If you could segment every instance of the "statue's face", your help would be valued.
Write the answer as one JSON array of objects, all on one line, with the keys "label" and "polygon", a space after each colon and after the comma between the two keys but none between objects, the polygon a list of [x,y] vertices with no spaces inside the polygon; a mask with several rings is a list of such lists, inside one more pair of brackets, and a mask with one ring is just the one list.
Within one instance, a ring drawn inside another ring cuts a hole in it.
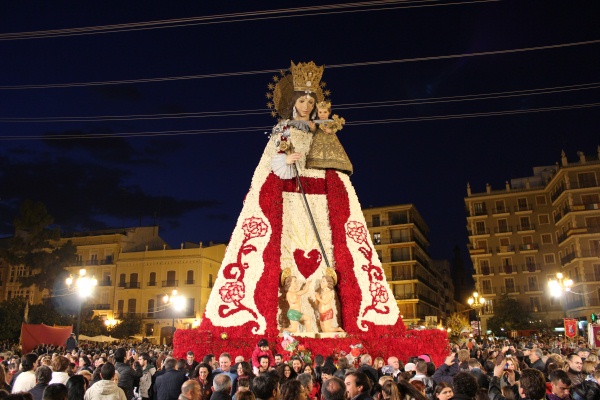
[{"label": "statue's face", "polygon": [[315,101],[313,97],[306,95],[308,96],[303,96],[299,97],[296,101],[295,106],[297,113],[296,119],[300,120],[304,120],[308,121],[310,114],[313,110],[315,105]]},{"label": "statue's face", "polygon": [[295,291],[297,290],[297,280],[296,278],[292,278],[290,285],[290,289],[288,290]]},{"label": "statue's face", "polygon": [[324,276],[321,280],[321,287],[322,289],[326,289],[328,287],[328,283],[326,278]]},{"label": "statue's face", "polygon": [[330,112],[329,111],[327,108],[318,108],[317,112],[318,116],[318,119],[323,120],[329,119]]}]

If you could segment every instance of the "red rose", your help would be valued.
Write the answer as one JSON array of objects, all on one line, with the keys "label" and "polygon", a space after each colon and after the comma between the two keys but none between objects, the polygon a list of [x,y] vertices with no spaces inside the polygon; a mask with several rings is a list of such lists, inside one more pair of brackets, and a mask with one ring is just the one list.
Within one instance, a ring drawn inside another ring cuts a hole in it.
[{"label": "red rose", "polygon": [[250,217],[244,220],[242,227],[246,240],[253,238],[265,236],[267,232],[268,228],[261,218]]},{"label": "red rose", "polygon": [[362,223],[355,221],[349,221],[346,226],[346,234],[356,242],[356,243],[361,244],[366,243],[367,239],[367,231]]},{"label": "red rose", "polygon": [[387,302],[389,298],[387,290],[384,287],[381,283],[377,282],[371,282],[369,290],[370,290],[371,294],[372,297],[379,303],[383,303]]},{"label": "red rose", "polygon": [[229,303],[233,302],[236,303],[242,300],[245,296],[245,286],[243,282],[234,281],[232,282],[228,282],[220,288],[219,293],[221,298],[224,302]]}]

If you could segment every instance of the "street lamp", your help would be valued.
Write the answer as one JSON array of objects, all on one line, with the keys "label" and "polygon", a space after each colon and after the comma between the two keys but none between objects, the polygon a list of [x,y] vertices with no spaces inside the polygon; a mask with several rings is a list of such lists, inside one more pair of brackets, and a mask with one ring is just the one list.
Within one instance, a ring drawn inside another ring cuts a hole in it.
[{"label": "street lamp", "polygon": [[564,292],[564,301],[563,305],[564,317],[565,319],[567,316],[567,301],[566,292],[570,292],[573,285],[573,279],[566,279],[560,271],[556,276],[556,279],[549,280],[548,285],[550,289],[552,297],[560,297]]},{"label": "street lamp", "polygon": [[85,268],[80,269],[77,277],[73,277],[71,273],[65,281],[68,290],[72,292],[77,292],[77,293],[81,299],[79,303],[78,314],[76,329],[76,336],[77,342],[79,339],[79,334],[80,330],[81,320],[82,305],[86,298],[91,294],[93,287],[97,286],[97,280],[95,277],[89,278],[86,275],[87,272]]},{"label": "street lamp", "polygon": [[182,294],[180,296],[175,288],[170,295],[166,294],[163,298],[164,303],[169,304],[171,308],[172,318],[172,323],[173,331],[175,331],[174,319],[175,317],[175,311],[182,311],[185,305],[185,300]]},{"label": "street lamp", "polygon": [[485,300],[484,298],[479,296],[478,292],[474,292],[472,296],[468,298],[468,303],[471,308],[476,311],[476,315],[478,324],[478,335],[481,336],[481,322],[480,315],[481,309],[485,304]]}]

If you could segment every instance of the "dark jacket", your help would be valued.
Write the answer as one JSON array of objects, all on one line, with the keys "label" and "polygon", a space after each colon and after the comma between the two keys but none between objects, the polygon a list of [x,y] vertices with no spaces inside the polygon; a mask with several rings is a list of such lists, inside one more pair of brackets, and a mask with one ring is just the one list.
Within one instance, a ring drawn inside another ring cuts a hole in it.
[{"label": "dark jacket", "polygon": [[[188,380],[184,373],[173,369],[171,370],[167,370],[156,378],[155,385],[155,389],[156,399],[163,400],[177,400],[181,392],[181,388],[184,382]],[[212,397],[214,398],[214,393]]]},{"label": "dark jacket", "polygon": [[139,374],[128,364],[120,362],[115,362],[115,370],[119,373],[119,377],[118,386],[124,391],[127,398],[129,400],[133,399],[134,393],[133,395],[134,380]]},{"label": "dark jacket", "polygon": [[41,400],[43,399],[43,395],[44,389],[49,385],[46,383],[38,383],[28,392],[33,396],[34,400]]},{"label": "dark jacket", "polygon": [[546,364],[541,360],[543,359],[538,359],[536,362],[531,365],[531,368],[533,368],[538,370],[544,373],[546,369]]},{"label": "dark jacket", "polygon": [[489,383],[490,379],[481,369],[477,368],[473,368],[470,372],[477,380],[478,386],[481,388],[488,389],[489,387]]},{"label": "dark jacket", "polygon": [[452,384],[452,380],[454,376],[459,372],[459,367],[456,362],[449,366],[444,363],[437,369],[432,377],[436,384],[441,384],[439,383],[444,382]]},{"label": "dark jacket", "polygon": [[232,398],[228,393],[224,392],[220,391],[222,392],[213,392],[212,396],[209,398],[212,400],[232,400]]},{"label": "dark jacket", "polygon": [[353,399],[351,400],[373,400],[373,399],[369,394],[368,392],[362,392]]}]

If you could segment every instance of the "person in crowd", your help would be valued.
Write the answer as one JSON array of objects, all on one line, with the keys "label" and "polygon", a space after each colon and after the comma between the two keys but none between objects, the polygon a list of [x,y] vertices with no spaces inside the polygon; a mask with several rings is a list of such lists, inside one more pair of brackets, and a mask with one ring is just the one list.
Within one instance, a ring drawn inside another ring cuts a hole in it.
[{"label": "person in crowd", "polygon": [[222,353],[219,357],[219,368],[213,371],[213,377],[217,375],[223,373],[227,374],[230,378],[231,382],[235,382],[237,376],[237,372],[235,368],[232,368],[231,361],[231,357],[229,353]]},{"label": "person in crowd", "polygon": [[307,400],[307,392],[299,380],[290,380],[281,385],[279,400]]},{"label": "person in crowd", "polygon": [[505,372],[502,378],[501,383],[501,387],[506,386],[514,386],[520,379],[520,374],[519,365],[517,359],[507,354],[502,361],[502,365],[504,365]]},{"label": "person in crowd", "polygon": [[254,384],[253,391],[256,396],[257,400],[275,400],[279,398],[279,383],[278,379],[269,372],[257,376],[254,380]]},{"label": "person in crowd", "polygon": [[57,355],[52,361],[52,378],[49,384],[59,383],[66,384],[67,380],[69,379],[69,375],[67,371],[69,367],[70,363],[69,359],[66,357],[61,355]]},{"label": "person in crowd", "polygon": [[238,400],[256,400],[256,398],[253,392],[249,390],[248,391],[240,392],[239,391],[239,395]]},{"label": "person in crowd", "polygon": [[12,388],[12,393],[27,392],[33,388],[36,384],[35,371],[37,364],[38,355],[34,353],[30,353],[24,355],[21,359],[21,366],[22,372],[18,375]]},{"label": "person in crowd", "polygon": [[323,382],[334,377],[334,375],[337,369],[336,368],[333,364],[327,364],[327,363],[321,367],[321,378],[322,382]]},{"label": "person in crowd", "polygon": [[452,399],[470,400],[474,399],[477,392],[479,388],[475,377],[469,373],[464,371],[459,372],[453,376],[452,383],[454,395],[453,395]]},{"label": "person in crowd", "polygon": [[581,357],[574,353],[572,353],[567,356],[567,362],[568,366],[567,373],[572,382],[573,386],[579,384],[585,380],[585,376],[582,373],[583,363]]},{"label": "person in crowd", "polygon": [[10,376],[9,376],[5,367],[4,363],[0,363],[0,390],[4,390],[8,392],[9,394],[12,390],[12,388],[9,383],[10,379]]},{"label": "person in crowd", "polygon": [[306,397],[309,399],[312,399],[311,394],[313,391],[313,378],[311,374],[307,373],[302,373],[297,376],[297,379],[301,384],[304,388],[306,393]]},{"label": "person in crowd", "polygon": [[180,397],[179,395],[178,400],[200,400],[200,384],[195,380],[191,379],[186,381],[182,384]]},{"label": "person in crowd", "polygon": [[529,351],[529,359],[531,363],[530,367],[539,370],[544,373],[546,365],[542,359],[543,355],[543,351],[539,348],[534,348]]},{"label": "person in crowd", "polygon": [[435,400],[448,400],[452,398],[454,394],[453,391],[452,386],[448,383],[444,382],[442,382],[436,386],[434,394]]},{"label": "person in crowd", "polygon": [[128,400],[132,400],[134,395],[133,390],[135,377],[139,375],[129,364],[125,362],[125,359],[127,352],[124,347],[118,347],[114,353],[115,362],[114,366],[117,373],[119,377],[118,386],[123,389]]},{"label": "person in crowd", "polygon": [[212,371],[212,368],[209,364],[202,362],[196,368],[192,375],[192,379],[196,379],[200,386],[200,400],[207,400],[211,397],[212,391],[212,380],[210,379]]},{"label": "person in crowd", "polygon": [[323,400],[346,400],[346,393],[345,382],[338,378],[332,377],[323,381],[322,386],[321,393]]},{"label": "person in crowd", "polygon": [[562,370],[555,370],[550,374],[548,378],[550,382],[546,384],[547,391],[546,398],[549,400],[571,400],[570,392],[572,383],[566,372]]},{"label": "person in crowd", "polygon": [[89,388],[85,393],[84,400],[127,400],[125,393],[117,384],[113,379],[116,372],[115,366],[111,362],[107,362],[101,366],[101,380]]},{"label": "person in crowd", "polygon": [[[267,356],[259,356],[259,363],[258,374],[261,374],[268,371],[270,367],[269,366],[269,361]],[[282,368],[282,364],[275,368]]]},{"label": "person in crowd", "polygon": [[232,389],[232,383],[231,379],[229,375],[225,373],[222,373],[215,376],[213,380],[213,386],[214,390],[210,400],[230,400],[232,399],[230,394]]},{"label": "person in crowd", "polygon": [[279,367],[278,371],[277,371],[279,375],[281,380],[281,385],[289,380],[294,380],[296,377],[296,375],[292,368],[289,364],[285,363]]},{"label": "person in crowd", "polygon": [[489,382],[490,378],[481,370],[481,365],[477,359],[471,358],[468,362],[469,368],[469,372],[476,378],[479,388],[489,389]]},{"label": "person in crowd", "polygon": [[267,356],[268,360],[269,367],[275,367],[276,364],[274,356],[272,351],[270,350],[268,341],[263,338],[257,344],[253,351],[251,359],[252,363],[252,367],[256,373],[260,367],[259,356]]},{"label": "person in crowd", "polygon": [[232,396],[232,400],[236,400],[237,399],[240,392],[249,391],[250,389],[250,382],[248,378],[246,377],[239,377],[238,375],[237,384],[237,388],[236,393]]},{"label": "person in crowd", "polygon": [[456,357],[456,353],[451,353],[438,368],[435,372],[433,376],[433,380],[438,384],[442,382],[452,383],[452,377],[459,372],[459,368],[458,361]]},{"label": "person in crowd", "polygon": [[291,365],[294,372],[294,377],[301,373],[302,373],[302,368],[303,364],[301,360],[299,358],[295,357],[296,358],[292,358],[292,365]]},{"label": "person in crowd", "polygon": [[399,392],[397,384],[393,381],[393,378],[391,379],[386,380],[382,386],[381,391],[381,398],[384,400],[402,400],[400,396],[400,392]]},{"label": "person in crowd", "polygon": [[[528,368],[522,371],[518,387],[518,398],[522,399],[537,400],[544,399],[546,392],[545,378],[542,372],[536,369]],[[504,400],[507,398],[502,395],[500,380],[504,373],[504,365],[500,363],[494,368],[494,376],[490,382],[490,387],[488,392],[490,400]]]},{"label": "person in crowd", "polygon": [[404,367],[404,365],[401,366],[399,361],[397,357],[392,356],[388,358],[388,365],[393,368],[392,369],[391,375],[394,379],[397,382]]},{"label": "person in crowd", "polygon": [[372,357],[368,354],[363,354],[360,359],[360,365],[358,370],[366,374],[371,381],[372,386],[378,381],[379,375],[376,369],[371,365],[373,364]]},{"label": "person in crowd", "polygon": [[372,400],[372,397],[370,397],[371,384],[366,374],[358,371],[347,373],[345,379],[345,385],[349,400]]},{"label": "person in crowd", "polygon": [[[56,384],[50,384],[45,388],[42,399],[45,400],[68,400],[68,389],[64,384],[58,383]],[[110,398],[106,398],[106,400],[111,400]]]},{"label": "person in crowd", "polygon": [[71,352],[74,350],[76,350],[78,344],[74,333],[71,333],[69,337],[66,341],[65,344],[65,348],[66,352]]},{"label": "person in crowd", "polygon": [[73,375],[67,380],[66,385],[68,392],[68,400],[84,400],[84,395],[86,391],[88,386],[88,382],[86,378],[81,375]]},{"label": "person in crowd", "polygon": [[274,355],[274,360],[275,364],[274,367],[276,367],[282,364],[283,362],[283,356],[280,354],[278,353]]},{"label": "person in crowd", "polygon": [[139,394],[142,398],[142,400],[149,400],[150,398],[152,381],[152,377],[155,373],[156,369],[151,363],[151,359],[149,354],[144,352],[138,356],[138,361],[142,369],[142,375],[139,382]]},{"label": "person in crowd", "polygon": [[195,356],[193,351],[188,351],[186,354],[186,362],[184,368],[187,376],[190,377],[192,373],[195,369],[199,363],[195,360]]},{"label": "person in crowd", "polygon": [[154,389],[156,395],[155,399],[164,400],[177,400],[181,391],[181,387],[187,379],[184,373],[180,372],[175,369],[176,361],[173,357],[168,357],[164,362],[164,366],[165,372],[156,378]]},{"label": "person in crowd", "polygon": [[91,362],[88,356],[84,354],[83,354],[79,356],[78,371],[85,370],[90,371],[88,372],[92,373]]},{"label": "person in crowd", "polygon": [[41,366],[36,369],[35,374],[37,384],[28,392],[33,395],[34,400],[42,400],[44,390],[48,385],[52,378],[52,371],[50,367],[45,366]]}]

